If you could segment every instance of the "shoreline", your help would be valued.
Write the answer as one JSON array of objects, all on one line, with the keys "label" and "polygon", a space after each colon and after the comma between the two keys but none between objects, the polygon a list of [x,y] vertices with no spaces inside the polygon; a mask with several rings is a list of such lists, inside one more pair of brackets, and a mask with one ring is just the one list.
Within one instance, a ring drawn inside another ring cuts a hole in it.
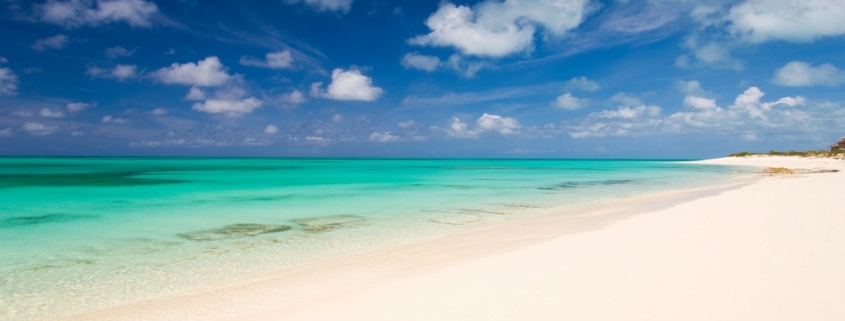
[{"label": "shoreline", "polygon": [[[217,288],[204,288],[202,292],[173,295],[152,300],[62,317],[56,320],[120,319],[125,320],[142,319],[146,320],[173,319],[205,320],[219,318],[219,306],[232,306],[234,310],[250,310],[273,307],[277,304],[262,302],[262,298],[270,296],[285,302],[286,307],[293,301],[311,301],[379,283],[452,265],[471,259],[493,255],[548,241],[557,237],[601,228],[642,212],[697,198],[731,188],[736,188],[744,183],[733,179],[717,186],[709,186],[679,191],[665,191],[608,202],[588,203],[536,216],[523,217],[480,225],[412,242],[393,245],[350,255],[313,262],[280,272],[267,274],[233,285]],[[502,240],[500,235],[510,235]],[[455,244],[465,245],[456,249]],[[245,313],[232,311],[234,315]],[[245,305],[251,308],[240,309]]]},{"label": "shoreline", "polygon": [[[562,273],[548,270],[544,264],[533,266],[527,262],[538,261],[548,263],[548,258],[564,244],[582,238],[613,237],[618,226],[630,226],[632,221],[654,219],[675,209],[697,203],[712,203],[727,194],[736,194],[755,186],[768,186],[783,179],[762,177],[752,181],[734,182],[729,186],[665,193],[534,217],[490,224],[410,244],[405,244],[329,260],[266,276],[235,287],[222,288],[206,292],[167,298],[72,316],[61,320],[148,320],[171,319],[202,320],[275,320],[281,317],[294,320],[347,319],[387,320],[406,319],[515,319],[504,317],[511,313],[535,313],[532,318],[558,319],[564,315],[583,318],[587,315],[562,314],[550,305],[514,298],[495,286],[520,287],[531,285],[540,288],[533,295],[538,297],[566,295],[562,289],[554,289],[554,281],[546,285],[526,280],[538,275],[548,278],[560,278]],[[721,159],[700,161],[695,163],[764,167],[796,164],[794,159],[770,159],[764,160]],[[800,166],[832,166],[842,168],[845,162],[831,160],[801,161]],[[504,314],[491,315],[483,311],[501,309],[500,305],[509,302],[521,307]],[[455,287],[472,295],[449,299],[450,294],[441,290]],[[841,173],[795,175],[791,181]],[[498,300],[508,296],[507,302],[492,303],[489,293],[500,293]],[[552,260],[554,264],[564,266],[570,263],[565,255]],[[495,277],[481,283],[472,283],[475,278]],[[584,272],[582,276],[595,277],[595,273]],[[468,309],[456,309],[455,301]],[[459,287],[468,282],[475,286]],[[637,228],[648,230],[640,224]],[[435,315],[434,310],[443,311]]]}]

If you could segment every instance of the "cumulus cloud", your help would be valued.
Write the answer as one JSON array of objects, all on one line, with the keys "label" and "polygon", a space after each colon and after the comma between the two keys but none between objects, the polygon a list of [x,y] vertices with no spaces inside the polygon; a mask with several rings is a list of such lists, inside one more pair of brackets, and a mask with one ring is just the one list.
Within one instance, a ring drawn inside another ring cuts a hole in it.
[{"label": "cumulus cloud", "polygon": [[610,101],[616,103],[627,106],[635,106],[644,105],[641,99],[637,97],[624,92],[620,92],[613,95],[610,99]]},{"label": "cumulus cloud", "polygon": [[271,124],[271,125],[266,126],[263,131],[266,134],[276,134],[279,130],[277,127]]},{"label": "cumulus cloud", "polygon": [[186,100],[197,101],[204,100],[206,97],[206,92],[201,89],[197,87],[191,87],[188,93],[185,97]]},{"label": "cumulus cloud", "polygon": [[706,92],[703,90],[700,82],[696,80],[691,80],[687,81],[685,80],[681,80],[676,83],[676,88],[678,91],[687,95],[692,95],[703,96]]},{"label": "cumulus cloud", "polygon": [[116,47],[110,47],[106,49],[105,50],[105,54],[107,58],[114,59],[124,57],[132,56],[137,50],[138,49],[128,50],[124,47],[118,46],[114,46]]},{"label": "cumulus cloud", "polygon": [[416,121],[412,120],[408,120],[406,121],[405,121],[397,123],[397,127],[405,129],[415,127],[419,125]]},{"label": "cumulus cloud", "polygon": [[496,131],[503,135],[510,135],[518,132],[520,125],[518,121],[512,118],[484,113],[477,121],[478,128],[485,131]]},{"label": "cumulus cloud", "polygon": [[41,123],[33,122],[26,122],[22,127],[22,129],[30,134],[40,136],[53,134],[57,129],[54,127],[46,125]]},{"label": "cumulus cloud", "polygon": [[58,25],[68,28],[83,26],[95,26],[123,21],[132,27],[143,27],[147,28],[152,26],[152,21],[158,13],[158,8],[154,3],[142,0],[70,0],[66,1],[48,0],[45,4],[36,6],[36,11],[41,21]]},{"label": "cumulus cloud", "polygon": [[71,112],[78,112],[82,111],[91,107],[93,107],[91,104],[79,102],[75,102],[73,103],[68,103],[66,106],[67,110]]},{"label": "cumulus cloud", "polygon": [[845,25],[839,21],[845,13],[845,0],[819,0],[797,1],[767,0],[746,0],[733,2],[725,1],[673,1],[672,5],[688,5],[691,9],[689,15],[701,25],[695,31],[687,36],[683,45],[690,50],[691,54],[678,57],[675,64],[680,67],[708,67],[739,70],[743,69],[743,63],[732,56],[732,51],[744,46],[776,41],[783,41],[797,43],[807,43],[823,38],[845,35]]},{"label": "cumulus cloud", "polygon": [[591,80],[584,76],[576,77],[571,79],[565,84],[565,88],[570,91],[575,90],[580,90],[584,91],[593,92],[597,91],[601,88],[597,83]]},{"label": "cumulus cloud", "polygon": [[451,122],[448,127],[443,128],[435,126],[431,127],[432,130],[443,133],[450,137],[459,138],[478,138],[482,134],[486,132],[494,132],[503,135],[510,135],[518,133],[521,126],[517,119],[491,114],[485,113],[475,121],[475,126],[471,126],[457,117],[452,117]]},{"label": "cumulus cloud", "polygon": [[61,110],[57,110],[49,108],[43,108],[38,112],[39,116],[46,118],[63,118],[64,114]]},{"label": "cumulus cloud", "polygon": [[312,84],[311,93],[314,96],[346,101],[376,101],[384,92],[384,90],[373,85],[371,78],[362,74],[359,70],[353,69],[346,71],[339,68],[332,71],[332,81],[329,85],[326,91],[323,91],[321,82]]},{"label": "cumulus cloud", "polygon": [[687,96],[684,101],[684,106],[693,109],[692,111],[680,111],[671,115],[664,120],[666,129],[675,132],[681,132],[694,130],[727,131],[742,131],[746,137],[751,137],[749,131],[755,128],[766,128],[782,126],[797,122],[802,122],[808,118],[808,113],[794,108],[806,104],[806,99],[800,96],[794,97],[786,97],[770,102],[762,102],[765,93],[756,87],[750,87],[736,97],[732,105],[727,108],[719,107],[714,100],[692,96]]},{"label": "cumulus cloud", "polygon": [[845,83],[845,70],[841,70],[830,64],[823,64],[815,67],[806,62],[798,61],[792,61],[777,70],[772,81],[777,84],[784,86],[796,87],[805,86],[827,86],[834,87],[839,85]]},{"label": "cumulus cloud", "polygon": [[7,137],[12,136],[12,129],[11,127],[7,127],[7,128],[0,130],[0,137]]},{"label": "cumulus cloud", "polygon": [[105,115],[101,120],[102,123],[108,123],[123,124],[128,123],[128,120],[122,118],[114,117],[109,115]]},{"label": "cumulus cloud", "polygon": [[401,137],[394,135],[390,132],[378,133],[379,132],[374,132],[369,135],[368,140],[374,142],[391,142],[402,141]]},{"label": "cumulus cloud", "polygon": [[555,106],[565,110],[575,110],[583,107],[587,105],[589,101],[588,99],[579,98],[574,96],[570,93],[566,93],[557,97],[553,104]]},{"label": "cumulus cloud", "polygon": [[273,69],[289,69],[293,68],[293,58],[290,50],[283,50],[285,51],[267,53],[264,60],[248,56],[244,56],[239,61],[241,65],[259,67]]},{"label": "cumulus cloud", "polygon": [[151,111],[152,116],[153,115],[158,116],[166,115],[168,112],[168,110],[164,108],[156,108]]},{"label": "cumulus cloud", "polygon": [[17,95],[18,89],[18,78],[16,74],[12,70],[8,68],[0,68],[0,95],[13,96]]},{"label": "cumulus cloud", "polygon": [[222,114],[228,117],[238,117],[252,112],[253,110],[262,106],[263,102],[255,97],[251,97],[243,99],[209,99],[202,103],[195,103],[192,107],[193,110],[203,112],[215,114]]},{"label": "cumulus cloud", "polygon": [[654,133],[662,123],[660,117],[661,107],[652,105],[640,105],[635,107],[625,106],[621,106],[614,110],[607,110],[591,113],[586,119],[564,122],[564,127],[569,133],[569,137],[576,138],[618,136],[638,135]]},{"label": "cumulus cloud", "polygon": [[88,66],[86,72],[91,78],[115,79],[119,81],[124,81],[128,79],[133,79],[138,75],[137,66],[135,65],[123,65],[119,64],[114,67],[110,69],[97,67],[98,66]]},{"label": "cumulus cloud", "polygon": [[782,1],[778,0],[748,0],[731,8],[728,14],[731,33],[743,40],[756,44],[776,40],[795,42],[809,42],[824,37],[837,36],[845,34],[845,24],[840,20],[845,14],[845,1],[841,0]]},{"label": "cumulus cloud", "polygon": [[420,35],[409,40],[409,44],[425,46],[453,47],[466,55],[489,57],[504,57],[515,53],[531,51],[533,48],[535,33],[538,28],[544,29],[551,35],[559,36],[578,26],[595,8],[589,0],[574,0],[570,1],[552,0],[524,1],[520,0],[492,1],[487,0],[470,8],[463,5],[457,6],[448,2],[442,3],[437,11],[424,22],[431,32],[425,35]]},{"label": "cumulus cloud", "polygon": [[174,63],[168,67],[162,68],[151,74],[152,77],[166,84],[176,84],[193,86],[198,87],[211,87],[220,86],[229,81],[232,76],[228,74],[225,67],[216,56],[210,56],[196,63],[191,62],[183,64]]},{"label": "cumulus cloud", "polygon": [[685,97],[685,98],[682,104],[687,107],[699,109],[714,109],[718,108],[715,100],[696,96],[689,95]]},{"label": "cumulus cloud", "polygon": [[652,105],[648,106],[641,105],[636,107],[621,106],[616,109],[618,110],[606,110],[592,114],[593,117],[604,118],[611,118],[627,119],[638,118],[644,116],[655,117],[659,115],[661,111],[660,107]]},{"label": "cumulus cloud", "polygon": [[285,0],[289,4],[296,4],[301,2],[313,8],[319,12],[332,11],[346,13],[350,11],[353,0]]},{"label": "cumulus cloud", "polygon": [[428,72],[432,72],[436,70],[441,66],[441,61],[439,57],[433,56],[428,56],[414,52],[405,54],[400,64],[407,69],[416,69]]},{"label": "cumulus cloud", "polygon": [[31,46],[32,49],[38,51],[45,51],[49,49],[61,49],[65,47],[68,43],[70,38],[67,35],[59,34],[54,36],[45,38],[39,39]]}]

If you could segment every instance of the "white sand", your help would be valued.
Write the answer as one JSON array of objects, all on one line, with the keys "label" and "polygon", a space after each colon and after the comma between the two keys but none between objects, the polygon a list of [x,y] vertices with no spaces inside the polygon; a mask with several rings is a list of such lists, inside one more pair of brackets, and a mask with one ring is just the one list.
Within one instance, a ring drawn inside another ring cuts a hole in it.
[{"label": "white sand", "polygon": [[588,210],[576,215],[561,215],[503,223],[427,241],[334,260],[231,289],[99,312],[78,319],[305,320],[798,320],[845,320],[845,221],[845,161],[770,157],[710,160],[706,163],[776,167],[837,169],[841,172],[768,177],[751,184],[712,195],[679,202],[676,196],[661,196]]}]

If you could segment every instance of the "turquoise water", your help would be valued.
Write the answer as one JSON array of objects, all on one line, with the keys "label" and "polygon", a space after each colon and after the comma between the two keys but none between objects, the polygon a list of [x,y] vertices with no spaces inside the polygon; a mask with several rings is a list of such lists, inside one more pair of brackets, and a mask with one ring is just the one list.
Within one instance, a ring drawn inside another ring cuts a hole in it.
[{"label": "turquoise water", "polygon": [[410,241],[486,223],[546,213],[563,208],[651,193],[723,182],[735,176],[735,168],[656,161],[554,160],[377,160],[355,159],[198,159],[117,158],[0,158],[0,320],[23,320],[49,316],[61,312],[101,308],[238,280],[240,276],[276,270],[314,260]]}]

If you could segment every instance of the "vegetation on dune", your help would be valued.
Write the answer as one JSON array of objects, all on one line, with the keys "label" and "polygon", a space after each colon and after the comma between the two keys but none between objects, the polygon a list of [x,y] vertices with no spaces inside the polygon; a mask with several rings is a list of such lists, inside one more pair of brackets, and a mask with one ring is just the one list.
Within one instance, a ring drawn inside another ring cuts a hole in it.
[{"label": "vegetation on dune", "polygon": [[761,156],[788,156],[811,157],[817,157],[821,158],[828,157],[840,158],[845,157],[845,150],[839,149],[833,151],[821,150],[795,151],[784,152],[772,151],[765,153],[744,152],[734,153],[727,156],[731,157],[738,157]]}]

